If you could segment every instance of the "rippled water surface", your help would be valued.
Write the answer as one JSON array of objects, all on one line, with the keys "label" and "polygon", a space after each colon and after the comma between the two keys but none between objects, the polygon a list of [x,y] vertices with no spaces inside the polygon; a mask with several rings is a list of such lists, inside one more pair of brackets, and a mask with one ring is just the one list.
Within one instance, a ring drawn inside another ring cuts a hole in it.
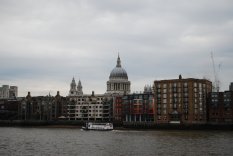
[{"label": "rippled water surface", "polygon": [[66,156],[70,155],[101,156],[146,156],[163,155],[161,156],[173,155],[177,156],[184,155],[206,155],[216,156],[223,155],[233,155],[233,131],[136,131],[132,130],[128,131],[124,130],[117,130],[104,132],[94,131],[84,131],[74,128],[12,128],[0,127],[0,156],[11,155],[13,156],[18,155],[27,156],[31,155],[48,156]]}]

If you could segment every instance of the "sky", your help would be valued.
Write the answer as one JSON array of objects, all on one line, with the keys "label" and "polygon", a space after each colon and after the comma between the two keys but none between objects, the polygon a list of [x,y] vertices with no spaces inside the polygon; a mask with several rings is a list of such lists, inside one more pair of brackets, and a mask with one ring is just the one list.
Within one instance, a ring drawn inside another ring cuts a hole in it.
[{"label": "sky", "polygon": [[18,86],[19,96],[26,96],[29,90],[32,96],[49,95],[55,95],[58,90],[63,97],[68,95],[72,78],[74,77],[76,81],[81,80],[83,87],[83,92],[89,94],[93,91],[100,94],[106,93],[106,85],[111,71],[116,65],[117,57],[119,52],[123,68],[127,71],[131,86],[131,92],[142,91],[146,84],[152,85],[154,80],[175,79],[181,74],[183,78],[204,78],[215,81],[211,52],[213,52],[214,61],[217,78],[220,82],[220,91],[228,90],[230,82],[233,82],[233,0],[129,0],[125,1],[121,0],[32,0],[0,0],[0,86],[5,84]]}]

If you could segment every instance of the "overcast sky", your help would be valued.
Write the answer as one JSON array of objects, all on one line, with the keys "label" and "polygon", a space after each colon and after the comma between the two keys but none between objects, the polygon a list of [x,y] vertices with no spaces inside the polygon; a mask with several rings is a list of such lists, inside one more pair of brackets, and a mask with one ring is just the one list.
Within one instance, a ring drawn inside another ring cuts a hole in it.
[{"label": "overcast sky", "polygon": [[63,96],[68,95],[71,80],[74,75],[76,82],[80,79],[82,83],[84,93],[89,93],[93,90],[97,93],[105,93],[106,89],[106,82],[112,69],[116,66],[118,51],[120,54],[123,68],[127,71],[129,79],[131,82],[131,92],[143,90],[145,84],[152,84],[154,80],[177,78],[180,73],[185,78],[206,78],[214,82],[214,75],[210,52],[213,51],[216,68],[221,90],[227,90],[233,79],[233,0],[227,0],[123,0],[25,0],[0,0],[0,86],[4,84],[15,85],[19,86],[19,96],[25,96],[29,90],[33,96],[42,95],[46,95],[50,92],[53,96],[59,90]]}]

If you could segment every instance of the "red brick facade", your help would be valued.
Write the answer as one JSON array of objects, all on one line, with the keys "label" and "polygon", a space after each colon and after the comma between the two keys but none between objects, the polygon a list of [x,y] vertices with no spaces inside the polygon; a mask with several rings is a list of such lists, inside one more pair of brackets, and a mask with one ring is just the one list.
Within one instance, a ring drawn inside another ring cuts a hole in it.
[{"label": "red brick facade", "polygon": [[208,93],[211,92],[212,87],[212,83],[210,81],[203,79],[195,79],[191,78],[187,79],[182,79],[180,75],[180,79],[166,80],[154,81],[155,106],[156,112],[154,117],[156,123],[185,123],[189,124],[202,123],[207,123],[206,112],[206,101]]}]

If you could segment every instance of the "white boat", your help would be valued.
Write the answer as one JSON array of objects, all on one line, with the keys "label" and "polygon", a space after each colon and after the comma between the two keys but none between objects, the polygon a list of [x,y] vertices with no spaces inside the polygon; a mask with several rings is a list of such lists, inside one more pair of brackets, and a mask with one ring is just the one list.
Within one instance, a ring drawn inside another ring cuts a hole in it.
[{"label": "white boat", "polygon": [[111,123],[99,123],[87,122],[85,127],[84,125],[82,128],[82,129],[87,130],[97,130],[102,131],[113,130],[113,124]]}]

